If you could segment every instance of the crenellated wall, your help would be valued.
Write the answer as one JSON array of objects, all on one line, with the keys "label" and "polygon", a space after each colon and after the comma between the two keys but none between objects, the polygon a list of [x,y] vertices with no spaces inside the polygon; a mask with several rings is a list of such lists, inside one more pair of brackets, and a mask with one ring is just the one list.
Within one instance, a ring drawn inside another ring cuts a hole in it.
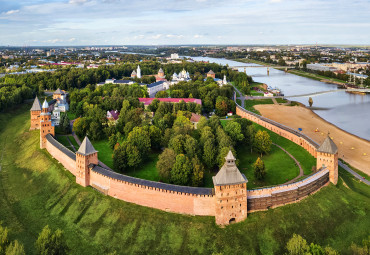
[{"label": "crenellated wall", "polygon": [[240,116],[256,123],[268,129],[289,140],[290,140],[299,145],[309,152],[312,156],[317,157],[316,149],[317,151],[318,144],[312,140],[308,137],[297,131],[281,124],[246,110],[243,108],[237,105],[236,110],[236,114]]},{"label": "crenellated wall", "polygon": [[[214,189],[210,188],[205,188],[180,186],[157,182],[140,179],[120,174],[91,163],[86,169],[87,184],[106,195],[122,200],[140,205],[171,212],[193,215],[211,216],[215,216],[216,200]],[[263,210],[296,202],[318,190],[322,187],[329,183],[329,170],[325,168],[301,181],[287,185],[282,185],[266,188],[252,190],[248,190],[246,195],[248,212]],[[307,137],[298,132],[287,127],[245,110],[237,105],[237,114],[259,124],[276,133],[300,145],[316,157],[317,144]],[[56,140],[50,133],[45,136],[46,142],[45,141],[47,151],[75,176],[77,175],[76,154],[65,147]]]},{"label": "crenellated wall", "polygon": [[57,160],[68,170],[74,175],[76,176],[76,157],[75,153],[74,153],[68,149],[63,145],[57,141],[54,137],[49,134],[47,135],[46,136],[46,147],[47,151],[51,154],[51,156]]}]

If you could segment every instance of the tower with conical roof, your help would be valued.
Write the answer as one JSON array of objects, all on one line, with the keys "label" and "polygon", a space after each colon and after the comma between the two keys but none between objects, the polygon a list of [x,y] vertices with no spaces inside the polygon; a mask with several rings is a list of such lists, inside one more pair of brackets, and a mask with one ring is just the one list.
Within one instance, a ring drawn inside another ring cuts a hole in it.
[{"label": "tower with conical roof", "polygon": [[338,148],[328,134],[328,135],[324,141],[319,147],[317,150],[317,169],[320,169],[324,167],[328,169],[329,171],[329,180],[335,185],[337,184],[338,178]]},{"label": "tower with conical roof", "polygon": [[81,144],[79,149],[76,153],[76,182],[81,185],[85,187],[90,185],[90,170],[89,165],[92,164],[98,165],[98,154],[97,156],[98,151],[96,151],[87,136],[86,136]]},{"label": "tower with conical roof", "polygon": [[48,103],[45,98],[42,106],[42,110],[40,116],[40,148],[45,148],[46,146],[46,135],[50,134],[54,136],[55,134],[55,129],[53,125],[52,124],[51,118],[51,114],[48,109],[49,107]]},{"label": "tower with conical roof", "polygon": [[227,225],[234,222],[239,222],[247,218],[247,178],[240,172],[235,163],[235,158],[230,150],[225,159],[225,163],[219,171],[216,176],[213,177],[213,180],[215,192],[215,212],[216,224],[223,225]]},{"label": "tower with conical roof", "polygon": [[207,78],[210,77],[214,79],[215,78],[215,74],[211,69],[207,74]]},{"label": "tower with conical roof", "polygon": [[30,130],[40,129],[40,122],[41,106],[40,102],[37,96],[36,97],[30,110],[31,119],[31,123]]}]

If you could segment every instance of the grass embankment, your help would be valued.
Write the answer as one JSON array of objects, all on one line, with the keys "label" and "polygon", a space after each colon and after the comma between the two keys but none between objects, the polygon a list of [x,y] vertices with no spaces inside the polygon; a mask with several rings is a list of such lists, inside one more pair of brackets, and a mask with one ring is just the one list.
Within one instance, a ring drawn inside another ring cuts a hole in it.
[{"label": "grass embankment", "polygon": [[213,217],[188,216],[169,213],[132,204],[104,196],[91,188],[84,188],[76,184],[74,177],[70,174],[44,150],[39,150],[39,134],[37,130],[29,132],[29,105],[14,111],[0,114],[0,136],[1,150],[4,154],[0,176],[0,221],[10,229],[10,239],[17,239],[24,244],[27,254],[34,254],[34,243],[43,227],[48,224],[52,229],[61,228],[64,232],[67,243],[71,250],[70,254],[106,254],[115,250],[119,254],[210,254],[214,253],[231,254],[283,254],[285,245],[293,233],[300,234],[310,242],[331,246],[344,254],[349,254],[349,248],[352,242],[359,244],[368,236],[370,227],[370,187],[355,180],[348,174],[341,170],[338,185],[325,187],[319,192],[298,203],[263,212],[253,213],[243,222],[223,228],[216,227]]},{"label": "grass embankment", "polygon": [[313,73],[308,72],[300,70],[289,70],[288,72],[292,74],[293,74],[304,77],[320,81],[323,80],[328,80],[330,81],[337,82],[345,84],[347,82],[339,79],[324,76]]},{"label": "grass embankment", "polygon": [[244,108],[249,111],[253,112],[257,114],[260,114],[258,110],[257,110],[253,107],[254,105],[265,104],[273,104],[273,103],[272,99],[256,99],[252,100],[245,100],[244,103]]}]

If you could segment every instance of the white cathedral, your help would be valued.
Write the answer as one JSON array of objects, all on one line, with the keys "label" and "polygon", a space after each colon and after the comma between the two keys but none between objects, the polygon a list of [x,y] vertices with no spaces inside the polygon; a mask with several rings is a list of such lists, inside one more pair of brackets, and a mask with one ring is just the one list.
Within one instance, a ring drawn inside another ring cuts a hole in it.
[{"label": "white cathedral", "polygon": [[134,69],[132,73],[131,72],[131,77],[134,78],[136,77],[140,79],[142,77],[141,74],[141,70],[139,64],[136,71]]}]

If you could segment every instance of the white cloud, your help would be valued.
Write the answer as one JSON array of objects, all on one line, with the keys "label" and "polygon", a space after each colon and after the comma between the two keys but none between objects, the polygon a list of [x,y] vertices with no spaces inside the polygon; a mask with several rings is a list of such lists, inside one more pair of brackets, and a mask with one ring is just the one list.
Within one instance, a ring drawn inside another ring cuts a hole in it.
[{"label": "white cloud", "polygon": [[70,42],[72,42],[76,40],[76,38],[71,38],[67,40]]},{"label": "white cloud", "polygon": [[202,38],[204,36],[202,35],[197,34],[193,36],[195,37],[193,38]]},{"label": "white cloud", "polygon": [[19,10],[10,10],[8,11],[3,13],[3,14],[10,15],[14,14],[19,12]]},{"label": "white cloud", "polygon": [[281,0],[271,0],[268,2],[273,3],[279,3],[283,1]]},{"label": "white cloud", "polygon": [[69,4],[76,4],[80,5],[88,2],[88,0],[69,0]]},{"label": "white cloud", "polygon": [[156,35],[149,37],[152,39],[160,39],[162,36],[162,34],[156,34]]}]

